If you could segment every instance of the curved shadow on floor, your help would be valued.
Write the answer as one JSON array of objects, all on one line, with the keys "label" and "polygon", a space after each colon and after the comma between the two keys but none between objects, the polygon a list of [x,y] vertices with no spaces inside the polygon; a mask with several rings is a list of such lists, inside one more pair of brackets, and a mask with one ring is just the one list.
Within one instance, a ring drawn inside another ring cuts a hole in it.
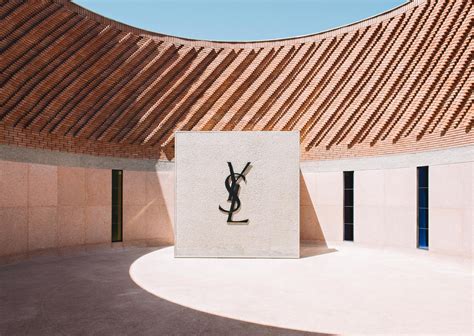
[{"label": "curved shadow on floor", "polygon": [[129,270],[133,262],[142,256],[157,250],[156,248],[129,248],[125,249],[83,253],[77,255],[40,257],[14,264],[0,266],[0,310],[2,317],[0,321],[0,334],[11,335],[182,335],[317,335],[319,334],[279,328],[241,321],[205,313],[172,303],[147,292],[136,285],[129,276]]}]

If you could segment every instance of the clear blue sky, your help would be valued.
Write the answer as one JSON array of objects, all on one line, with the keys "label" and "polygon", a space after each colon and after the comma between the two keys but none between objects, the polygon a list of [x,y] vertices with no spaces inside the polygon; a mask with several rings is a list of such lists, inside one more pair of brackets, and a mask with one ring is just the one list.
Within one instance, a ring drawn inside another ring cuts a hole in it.
[{"label": "clear blue sky", "polygon": [[239,40],[256,40],[280,38],[309,34],[326,30],[360,20],[383,12],[406,2],[406,0],[73,0],[78,4],[95,12],[127,24],[156,32],[198,39],[238,41]]}]

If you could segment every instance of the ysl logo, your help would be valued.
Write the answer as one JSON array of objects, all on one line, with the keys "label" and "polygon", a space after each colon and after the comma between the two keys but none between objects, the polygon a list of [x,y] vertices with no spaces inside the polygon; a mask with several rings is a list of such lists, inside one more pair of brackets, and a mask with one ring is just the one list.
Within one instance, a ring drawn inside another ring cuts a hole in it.
[{"label": "ysl logo", "polygon": [[233,213],[239,210],[241,205],[241,202],[238,195],[240,186],[238,181],[241,179],[246,182],[245,173],[251,162],[247,162],[241,173],[235,173],[231,162],[227,162],[230,172],[230,174],[226,177],[225,182],[225,186],[229,194],[228,201],[231,202],[229,210],[224,210],[219,204],[219,210],[228,213],[227,223],[248,223],[248,219],[237,221],[232,220]]}]

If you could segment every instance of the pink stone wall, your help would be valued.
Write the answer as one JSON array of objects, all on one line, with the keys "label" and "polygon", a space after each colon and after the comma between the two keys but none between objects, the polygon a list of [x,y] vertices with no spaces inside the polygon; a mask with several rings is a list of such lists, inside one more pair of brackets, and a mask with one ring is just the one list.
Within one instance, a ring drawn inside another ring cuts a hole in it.
[{"label": "pink stone wall", "polygon": [[64,248],[102,244],[110,244],[111,230],[111,170],[78,168],[0,161],[0,256],[24,256]]},{"label": "pink stone wall", "polygon": [[474,183],[473,184],[474,167],[474,163],[461,163],[448,165],[430,166],[429,171],[429,243],[431,251],[447,254],[461,255],[473,257],[472,243],[473,235]]},{"label": "pink stone wall", "polygon": [[[73,247],[110,246],[111,242],[111,170],[46,165],[0,161],[0,256],[8,259]],[[146,172],[124,171],[123,226],[123,244],[157,243],[162,244],[173,244],[174,240],[173,222],[174,214],[174,175],[172,171],[158,172]]]},{"label": "pink stone wall", "polygon": [[[0,255],[12,255],[25,253],[28,249],[28,218],[30,215],[28,209],[28,164],[0,161],[0,242]],[[36,234],[36,231],[31,234]]]},{"label": "pink stone wall", "polygon": [[366,244],[382,247],[409,248],[416,248],[417,221],[416,212],[417,200],[416,168],[403,168],[399,169],[371,170],[356,171],[354,175],[354,242]]},{"label": "pink stone wall", "polygon": [[[354,171],[354,243],[381,248],[398,248],[415,250],[417,246],[417,186],[416,167],[391,169]],[[437,253],[459,255],[473,257],[473,247],[474,187],[473,183],[474,163],[447,164],[429,166],[429,251]],[[343,172],[302,172],[301,177],[301,240],[334,241],[342,241],[343,233]]]},{"label": "pink stone wall", "polygon": [[[111,170],[56,166],[0,161],[0,257],[22,256],[70,247],[111,246]],[[354,242],[379,247],[416,248],[416,167],[399,169],[365,170],[355,172],[354,212],[355,220]],[[474,163],[430,166],[429,213],[430,226],[429,237],[430,251],[442,253],[472,256],[474,194],[473,177]],[[123,244],[174,244],[174,171],[145,172],[137,171],[124,171],[123,216]],[[300,177],[301,193],[301,240],[322,241],[343,241],[343,172],[303,172]]]},{"label": "pink stone wall", "polygon": [[174,244],[174,238],[173,222],[174,218],[174,174],[172,171],[146,172],[124,171],[123,180],[124,191],[123,194],[123,201],[124,229],[123,236],[124,242],[154,241],[160,244]]},{"label": "pink stone wall", "polygon": [[301,197],[300,206],[300,230],[301,240],[322,241],[342,241],[343,203],[343,177],[342,172],[322,172],[312,173],[309,172],[300,174],[300,193]]}]

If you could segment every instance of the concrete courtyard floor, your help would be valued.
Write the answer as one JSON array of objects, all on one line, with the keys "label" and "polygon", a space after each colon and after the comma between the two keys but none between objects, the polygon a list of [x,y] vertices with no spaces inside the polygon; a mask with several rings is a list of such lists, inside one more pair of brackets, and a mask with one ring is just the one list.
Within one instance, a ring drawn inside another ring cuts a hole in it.
[{"label": "concrete courtyard floor", "polygon": [[307,335],[306,331],[331,334],[422,334],[426,335],[441,334],[472,335],[473,312],[472,307],[472,260],[438,256],[422,251],[407,253],[364,248],[349,244],[328,247],[316,246],[302,246],[302,259],[292,260],[264,259],[174,259],[172,247],[158,248],[130,248],[78,253],[66,256],[37,257],[26,261],[0,266],[0,335]]},{"label": "concrete courtyard floor", "polygon": [[239,320],[291,329],[338,334],[395,334],[433,335],[439,334],[472,335],[473,320],[472,309],[472,259],[439,256],[422,250],[403,252],[360,247],[351,243],[328,246],[303,246],[301,259],[173,259],[173,248],[169,247],[146,255],[135,261],[130,270],[131,277],[138,285],[159,297],[184,306],[216,315]]}]

